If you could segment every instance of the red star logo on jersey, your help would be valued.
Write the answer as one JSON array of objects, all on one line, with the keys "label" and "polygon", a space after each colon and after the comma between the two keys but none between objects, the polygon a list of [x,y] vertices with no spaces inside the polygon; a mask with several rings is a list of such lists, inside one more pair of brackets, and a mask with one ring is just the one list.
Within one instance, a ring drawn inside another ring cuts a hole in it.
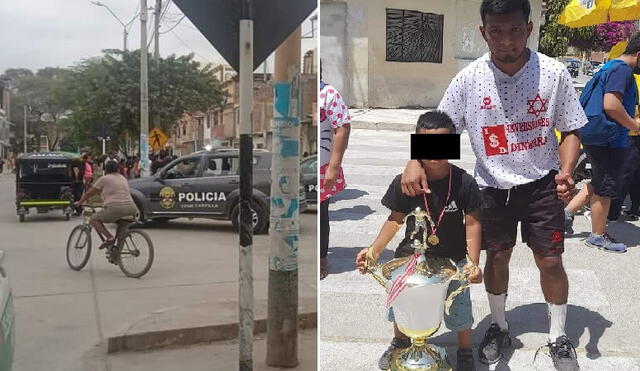
[{"label": "red star logo on jersey", "polygon": [[547,106],[548,99],[544,99],[540,96],[539,92],[533,100],[527,100],[528,104],[528,109],[527,113],[535,115],[537,117],[543,112],[547,111]]}]

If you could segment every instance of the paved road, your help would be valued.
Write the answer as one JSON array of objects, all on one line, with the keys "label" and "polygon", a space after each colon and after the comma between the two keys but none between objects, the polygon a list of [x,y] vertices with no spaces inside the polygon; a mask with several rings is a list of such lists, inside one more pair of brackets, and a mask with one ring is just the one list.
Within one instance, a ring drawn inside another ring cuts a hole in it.
[{"label": "paved road", "polygon": [[[384,320],[384,290],[370,277],[355,272],[353,261],[357,252],[373,241],[388,212],[379,202],[392,178],[402,171],[409,156],[409,132],[362,130],[355,129],[352,133],[344,161],[348,189],[342,192],[331,206],[331,237],[330,250],[331,274],[320,283],[320,342],[319,351],[320,369],[324,371],[359,370],[375,370],[378,358],[392,337],[392,325]],[[632,247],[626,254],[616,255],[587,248],[583,243],[589,229],[589,219],[578,215],[575,222],[576,236],[567,239],[564,260],[570,282],[570,292],[567,325],[568,335],[576,342],[582,370],[604,371],[617,370],[631,371],[640,370],[640,348],[637,335],[640,331],[640,295],[637,289],[637,261],[640,257],[640,222],[617,223],[609,227],[611,234]],[[492,369],[521,371],[534,370],[553,370],[549,357],[541,356],[533,363],[535,351],[546,342],[548,327],[545,302],[539,287],[537,270],[533,264],[531,251],[524,244],[518,243],[513,254],[507,313],[515,340],[516,351]],[[471,292],[475,322],[473,340],[477,346],[490,322],[490,313],[483,285],[474,285]],[[471,173],[475,160],[464,133],[461,160],[454,162]],[[455,337],[443,329],[432,341],[445,346],[455,355]],[[395,239],[381,260],[389,260],[399,239]]]},{"label": "paved road", "polygon": [[[6,252],[5,267],[10,277],[15,299],[17,337],[14,371],[65,370],[94,371],[84,364],[88,355],[92,355],[98,343],[98,323],[105,338],[138,330],[149,331],[178,326],[190,327],[237,322],[238,239],[229,222],[179,219],[163,225],[146,229],[154,242],[156,254],[154,265],[146,276],[140,279],[127,279],[117,267],[107,263],[102,252],[93,252],[91,259],[95,275],[100,321],[96,321],[89,265],[81,272],[69,270],[65,258],[65,249],[68,233],[79,219],[66,222],[59,212],[29,216],[27,223],[19,223],[15,211],[15,189],[13,175],[0,174],[0,248]],[[299,292],[301,313],[316,311],[317,283],[316,213],[306,213],[301,215],[300,276]],[[255,318],[266,318],[266,302],[269,244],[268,235],[261,235],[254,238]],[[308,345],[303,351],[315,352],[315,344],[309,349]]]}]

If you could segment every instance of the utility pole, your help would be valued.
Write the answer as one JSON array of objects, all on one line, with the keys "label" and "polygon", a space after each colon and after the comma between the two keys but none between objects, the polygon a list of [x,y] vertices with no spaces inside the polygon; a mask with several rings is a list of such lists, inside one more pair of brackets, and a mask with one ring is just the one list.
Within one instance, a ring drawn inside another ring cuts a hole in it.
[{"label": "utility pole", "polygon": [[298,261],[299,225],[300,150],[300,68],[301,32],[299,26],[276,50],[273,81],[274,97],[274,117],[272,122],[273,156],[271,172],[270,245],[268,295],[267,344],[267,365],[273,367],[294,367],[298,365],[297,352],[298,318]]},{"label": "utility pole", "polygon": [[24,109],[23,121],[24,123],[24,135],[23,142],[24,152],[26,155],[27,151],[27,107],[25,104]]},{"label": "utility pole", "polygon": [[268,137],[267,130],[267,101],[268,95],[266,92],[268,91],[267,78],[267,60],[265,60],[263,64],[263,92],[264,90],[263,99],[262,123],[263,137],[263,148],[266,149],[268,148],[267,141]]},{"label": "utility pole", "polygon": [[159,60],[159,43],[160,35],[159,31],[160,27],[160,16],[162,4],[162,0],[156,0],[154,19],[154,60],[157,64]]},{"label": "utility pole", "polygon": [[141,176],[145,176],[148,175],[149,165],[148,142],[149,123],[148,106],[148,71],[147,28],[148,12],[146,0],[141,0],[141,11],[140,15],[141,33],[140,68],[140,79],[141,105],[140,110],[141,114],[140,123],[140,154]]},{"label": "utility pole", "polygon": [[252,250],[253,234],[252,211],[250,207],[253,190],[252,180],[253,164],[252,124],[254,55],[253,0],[242,0],[240,4],[241,8],[239,24],[239,70],[240,88],[239,92],[240,118],[240,212],[239,235],[240,244],[239,265],[240,276],[239,281],[239,371],[253,371],[253,331],[254,327],[253,298],[253,254]]}]

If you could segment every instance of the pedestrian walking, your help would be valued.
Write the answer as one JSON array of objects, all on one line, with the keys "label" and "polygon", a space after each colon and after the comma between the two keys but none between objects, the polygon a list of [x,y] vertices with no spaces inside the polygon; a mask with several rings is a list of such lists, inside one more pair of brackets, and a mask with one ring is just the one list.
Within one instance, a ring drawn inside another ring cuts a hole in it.
[{"label": "pedestrian walking", "polygon": [[87,187],[93,183],[93,163],[92,163],[90,154],[87,154],[83,155],[83,177],[85,189],[87,189]]},{"label": "pedestrian walking", "polygon": [[[633,72],[639,70],[638,61],[640,57],[640,33],[635,33],[630,39],[626,49],[622,56],[606,63],[585,87],[581,97],[581,102],[590,121],[580,131],[584,150],[592,166],[592,180],[593,194],[590,199],[591,217],[591,233],[584,243],[588,246],[611,252],[622,253],[627,251],[627,246],[614,240],[606,231],[607,217],[610,213],[612,199],[626,197],[640,157],[640,153],[634,139],[629,140],[628,134],[629,130],[638,131],[640,127],[640,120],[635,119],[635,108],[638,103],[638,92]],[[619,216],[623,199],[612,211],[611,218],[616,220]],[[572,220],[571,209],[566,209],[567,221]],[[633,164],[623,165],[627,161],[634,161]],[[631,143],[631,148],[627,152],[627,143]],[[624,166],[626,170],[621,174]]]},{"label": "pedestrian walking", "polygon": [[[73,194],[74,202],[76,202],[80,200],[84,192],[84,181],[83,172],[84,168],[83,163],[78,162],[74,162],[72,166],[72,190]],[[81,208],[75,206],[75,215],[79,215],[81,211]]]},{"label": "pedestrian walking", "polygon": [[[616,221],[620,218],[624,201],[628,194],[631,199],[631,205],[630,209],[625,211],[625,217],[631,220],[637,220],[640,216],[640,137],[637,130],[629,131],[626,152],[625,150],[624,160],[621,165],[620,173],[618,179],[616,198],[612,199],[607,219],[610,221]],[[634,116],[638,121],[638,114]],[[636,85],[638,80],[636,78]]]},{"label": "pedestrian walking", "polygon": [[320,279],[324,279],[329,273],[328,255],[329,235],[330,231],[329,224],[329,202],[331,197],[345,188],[346,184],[341,165],[344,153],[348,145],[351,119],[346,104],[338,91],[331,85],[321,82],[319,98],[320,102],[320,191],[321,196],[320,213]]},{"label": "pedestrian walking", "polygon": [[[547,305],[550,322],[547,346],[556,370],[575,371],[579,369],[575,349],[565,331],[569,282],[561,259],[564,248],[564,201],[568,201],[576,187],[570,175],[578,157],[579,139],[577,130],[588,121],[576,96],[571,77],[564,65],[551,58],[525,48],[533,27],[531,20],[529,0],[483,0],[480,9],[482,23],[480,31],[489,48],[489,53],[472,62],[454,77],[438,108],[451,116],[456,126],[456,132],[468,131],[472,149],[476,157],[475,179],[481,189],[484,207],[480,214],[482,229],[482,247],[487,253],[484,278],[491,314],[491,323],[479,345],[478,356],[481,363],[490,364],[498,362],[511,343],[510,331],[505,312],[505,305],[508,291],[509,263],[516,242],[518,221],[521,225],[523,240],[533,252],[533,259],[540,273],[540,282]],[[404,193],[409,196],[429,192],[427,177],[417,161],[411,160],[407,166],[401,182]],[[554,128],[561,132],[560,144],[555,136]]]}]

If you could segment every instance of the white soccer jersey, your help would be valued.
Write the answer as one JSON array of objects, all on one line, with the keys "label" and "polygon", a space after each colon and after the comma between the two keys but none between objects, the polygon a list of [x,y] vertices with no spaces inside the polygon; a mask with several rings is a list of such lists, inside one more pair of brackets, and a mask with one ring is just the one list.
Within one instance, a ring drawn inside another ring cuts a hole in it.
[{"label": "white soccer jersey", "polygon": [[587,119],[577,98],[570,75],[562,64],[544,55],[532,51],[528,62],[512,77],[499,70],[490,60],[489,54],[485,54],[458,73],[449,86],[438,108],[450,115],[456,125],[457,132],[468,131],[472,147],[476,156],[475,178],[479,186],[506,189],[540,179],[551,170],[559,168],[558,144],[554,129],[564,132],[578,129],[587,123]]}]

